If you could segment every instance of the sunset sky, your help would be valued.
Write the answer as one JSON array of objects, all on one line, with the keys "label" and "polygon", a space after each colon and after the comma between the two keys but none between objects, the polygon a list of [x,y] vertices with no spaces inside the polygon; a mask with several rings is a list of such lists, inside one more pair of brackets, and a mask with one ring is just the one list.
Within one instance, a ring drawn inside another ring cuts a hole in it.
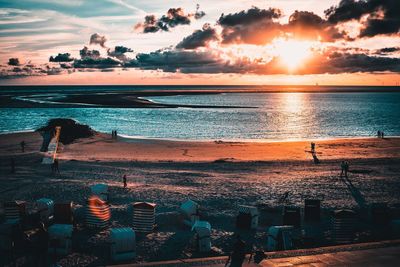
[{"label": "sunset sky", "polygon": [[400,81],[400,0],[272,0],[254,1],[236,0],[226,1],[100,0],[93,1],[75,0],[0,0],[0,84],[253,84],[385,85],[397,85]]}]

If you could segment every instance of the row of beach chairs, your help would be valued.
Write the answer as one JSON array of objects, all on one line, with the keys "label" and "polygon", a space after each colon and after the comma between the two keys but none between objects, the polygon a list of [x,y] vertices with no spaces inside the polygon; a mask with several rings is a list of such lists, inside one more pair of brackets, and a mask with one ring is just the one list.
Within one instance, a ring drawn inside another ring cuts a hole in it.
[{"label": "row of beach chairs", "polygon": [[[74,220],[72,203],[54,203],[52,199],[42,198],[35,202],[36,214],[36,219],[49,225],[48,229],[49,239],[49,252],[61,255],[66,255],[72,252],[72,237],[74,230]],[[156,221],[156,204],[145,202],[134,202],[132,206],[132,227],[116,228],[110,228],[111,257],[113,261],[122,261],[131,260],[136,257],[136,233],[147,233],[153,231]],[[284,206],[282,215],[283,221],[282,225],[271,226],[267,230],[267,250],[271,251],[293,249],[293,243],[292,236],[295,229],[301,227],[301,209],[297,207]],[[109,201],[109,189],[107,184],[97,184],[90,187],[91,195],[88,199],[85,208],[85,225],[89,228],[104,229],[109,227],[111,216]],[[191,199],[183,202],[179,208],[183,224],[189,227],[194,234],[197,251],[202,252],[207,252],[211,250],[211,224],[207,221],[202,220],[200,205]],[[20,201],[13,201],[4,203],[4,209],[6,222],[0,226],[0,247],[5,250],[13,242],[12,233],[21,221],[27,225],[26,218],[27,211],[26,202]],[[338,210],[333,213],[332,220],[332,232],[335,243],[339,244],[352,243],[354,236],[354,228],[357,216],[355,212],[350,210]],[[236,220],[236,228],[246,230],[258,230],[260,213],[257,207],[241,205],[238,209]],[[321,212],[321,200],[305,200],[304,213],[304,221],[319,221]],[[371,205],[371,213],[375,221],[382,221],[382,216],[388,216],[384,205]],[[396,228],[400,233],[400,220],[395,222]]]}]

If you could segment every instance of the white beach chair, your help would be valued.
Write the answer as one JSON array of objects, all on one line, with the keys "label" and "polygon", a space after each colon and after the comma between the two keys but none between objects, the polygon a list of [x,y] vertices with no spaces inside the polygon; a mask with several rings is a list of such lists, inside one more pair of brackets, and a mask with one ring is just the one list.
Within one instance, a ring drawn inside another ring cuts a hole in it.
[{"label": "white beach chair", "polygon": [[111,257],[113,261],[125,261],[134,259],[136,256],[136,239],[135,232],[130,228],[113,228],[110,230],[111,252]]}]

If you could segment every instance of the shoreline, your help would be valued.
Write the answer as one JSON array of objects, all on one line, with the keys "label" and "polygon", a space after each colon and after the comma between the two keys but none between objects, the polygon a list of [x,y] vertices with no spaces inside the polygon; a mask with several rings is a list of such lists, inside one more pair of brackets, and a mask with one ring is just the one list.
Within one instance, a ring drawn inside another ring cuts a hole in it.
[{"label": "shoreline", "polygon": [[[220,143],[286,143],[322,141],[336,141],[359,140],[369,140],[380,139],[375,136],[340,136],[324,137],[316,138],[294,139],[225,139],[221,138],[215,139],[189,139],[169,138],[157,137],[137,136],[133,136],[121,134],[118,134],[118,141],[129,143],[135,142],[146,141],[166,141],[188,143],[208,143],[213,142]],[[34,133],[38,130],[34,129],[30,129],[28,130],[11,131],[5,132],[0,132],[0,136],[4,136],[18,134],[25,134]],[[95,135],[109,136],[111,139],[111,135],[105,132],[94,130]],[[390,137],[389,135],[381,140],[400,139],[400,136],[395,135]],[[78,139],[78,142],[85,139]]]},{"label": "shoreline", "polygon": [[[68,145],[61,145],[61,150],[59,156],[60,160],[96,161],[109,162],[125,161],[148,162],[190,162],[194,163],[217,162],[312,162],[313,158],[310,149],[310,142],[316,142],[316,157],[323,162],[331,162],[345,160],[355,160],[359,159],[374,160],[389,158],[400,159],[400,137],[389,137],[382,139],[374,137],[332,138],[322,139],[294,140],[281,141],[277,140],[264,140],[260,141],[248,140],[225,141],[221,140],[180,140],[153,138],[133,138],[119,137],[113,140],[110,134],[95,132],[94,136],[82,139],[78,139]],[[14,151],[9,150],[10,154],[18,153],[19,143],[23,140],[28,144],[34,144],[39,147],[43,138],[36,132],[21,132],[15,133],[1,134],[1,144],[7,144],[14,143]],[[5,154],[0,152],[0,156]]]},{"label": "shoreline", "polygon": [[[340,136],[324,137],[316,138],[294,139],[225,139],[221,138],[215,139],[189,139],[169,138],[157,137],[137,136],[133,136],[121,134],[118,134],[118,141],[129,143],[133,143],[143,141],[166,141],[188,143],[194,142],[199,143],[219,142],[224,143],[282,143],[305,142],[332,141],[358,140],[379,139],[375,136]],[[3,136],[17,134],[32,133],[36,132],[35,128],[30,130],[22,130],[16,131],[0,132],[0,136]],[[400,139],[400,136],[395,135],[391,136],[387,135],[384,139]],[[97,131],[95,129],[95,134],[105,135],[109,135],[111,139],[111,135],[105,132]]]}]

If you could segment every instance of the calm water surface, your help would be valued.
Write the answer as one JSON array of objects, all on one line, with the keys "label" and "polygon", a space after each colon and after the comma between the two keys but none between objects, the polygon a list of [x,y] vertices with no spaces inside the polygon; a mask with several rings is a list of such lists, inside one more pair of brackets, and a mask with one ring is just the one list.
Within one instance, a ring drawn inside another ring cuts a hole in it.
[{"label": "calm water surface", "polygon": [[314,138],[348,137],[359,136],[373,136],[378,129],[385,131],[386,135],[400,135],[400,93],[239,93],[235,94],[201,95],[186,95],[155,97],[147,98],[156,102],[177,104],[243,106],[248,108],[201,108],[132,109],[100,108],[0,108],[0,132],[31,130],[35,129],[44,124],[51,118],[64,117],[73,118],[101,132],[109,132],[113,129],[117,129],[119,134],[143,137],[205,140],[210,139],[236,140],[241,139],[296,140]]}]

